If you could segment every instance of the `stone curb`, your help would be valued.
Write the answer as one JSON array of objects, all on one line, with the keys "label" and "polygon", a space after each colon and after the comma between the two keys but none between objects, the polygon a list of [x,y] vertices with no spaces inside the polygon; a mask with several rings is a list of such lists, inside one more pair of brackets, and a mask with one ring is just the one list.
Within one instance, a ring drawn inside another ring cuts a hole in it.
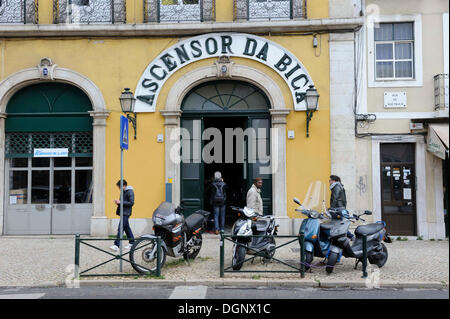
[{"label": "stone curb", "polygon": [[[118,280],[80,280],[80,287],[104,286],[117,287],[144,287],[167,286],[171,287],[180,286],[193,286],[222,287],[251,288],[265,287],[272,288],[362,288],[369,289],[366,285],[365,281],[327,281],[305,280],[288,280],[290,281],[260,279],[256,280],[232,280],[228,279],[208,280],[154,280],[150,279],[146,280],[132,280],[120,279]],[[402,289],[406,288],[427,289],[448,289],[448,282],[407,282],[383,281],[376,288],[393,288]]]},{"label": "stone curb", "polygon": [[[96,286],[107,287],[164,287],[187,286],[197,286],[239,288],[258,288],[262,287],[271,288],[323,288],[327,289],[334,288],[352,288],[369,289],[366,285],[365,281],[335,281],[297,280],[288,280],[290,281],[261,279],[255,280],[216,279],[208,280],[164,280],[144,279],[137,280],[115,279],[113,280],[79,280],[80,287],[92,287]],[[448,282],[427,282],[413,281],[407,282],[387,281],[383,281],[375,288],[388,289],[386,288],[397,289],[448,289]],[[65,288],[65,282],[47,282],[42,284],[22,285],[12,285],[0,286],[0,289],[23,288]]]}]

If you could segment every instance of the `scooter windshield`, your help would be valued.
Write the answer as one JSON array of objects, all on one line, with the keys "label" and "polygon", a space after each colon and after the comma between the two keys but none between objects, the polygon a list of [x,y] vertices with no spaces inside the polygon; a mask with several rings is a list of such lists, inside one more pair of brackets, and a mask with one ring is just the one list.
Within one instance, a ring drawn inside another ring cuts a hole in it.
[{"label": "scooter windshield", "polygon": [[307,192],[304,199],[302,203],[306,209],[314,210],[320,212],[326,210],[327,201],[326,200],[327,190],[326,186],[323,182],[318,180],[311,183],[308,188]]}]

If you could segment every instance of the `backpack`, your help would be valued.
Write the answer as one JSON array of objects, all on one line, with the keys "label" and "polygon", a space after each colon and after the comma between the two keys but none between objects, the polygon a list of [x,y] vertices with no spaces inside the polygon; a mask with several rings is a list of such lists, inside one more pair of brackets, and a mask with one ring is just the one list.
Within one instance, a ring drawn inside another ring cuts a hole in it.
[{"label": "backpack", "polygon": [[215,191],[213,195],[213,204],[223,205],[225,201],[224,185],[226,184],[222,183],[218,183],[214,182],[213,184],[215,188]]}]

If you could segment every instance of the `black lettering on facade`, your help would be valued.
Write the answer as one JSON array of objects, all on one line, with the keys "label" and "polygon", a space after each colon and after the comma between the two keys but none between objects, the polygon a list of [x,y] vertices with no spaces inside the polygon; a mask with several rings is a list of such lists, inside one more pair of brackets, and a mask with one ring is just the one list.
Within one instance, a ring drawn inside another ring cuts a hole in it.
[{"label": "black lettering on facade", "polygon": [[284,54],[282,58],[275,64],[275,66],[279,71],[283,72],[288,68],[286,67],[292,63],[292,59],[286,54]]},{"label": "black lettering on facade", "polygon": [[177,63],[173,60],[173,56],[168,53],[167,53],[160,58],[163,62],[167,68],[169,72],[174,70],[177,66]]},{"label": "black lettering on facade", "polygon": [[[216,53],[217,53],[218,49],[218,45],[216,40],[213,38],[207,38],[205,42],[205,47],[208,54],[212,55]],[[211,48],[211,43],[213,44],[213,48]]]},{"label": "black lettering on facade", "polygon": [[154,102],[155,95],[143,95],[141,96],[137,96],[136,98],[141,101],[152,106]]},{"label": "black lettering on facade", "polygon": [[142,86],[147,89],[155,93],[159,86],[156,82],[152,82],[152,80],[147,78],[142,81]]},{"label": "black lettering on facade", "polygon": [[303,86],[302,87],[306,86],[306,85],[309,81],[309,80],[305,74],[302,74],[296,77],[291,81],[291,85],[294,90],[300,89],[301,88],[300,86],[296,86],[296,84],[295,83],[299,80],[303,78],[304,80],[305,78],[305,82]]},{"label": "black lettering on facade", "polygon": [[256,56],[258,58],[262,60],[267,61],[268,48],[268,43],[266,42],[263,47],[260,51]]},{"label": "black lettering on facade", "polygon": [[196,58],[201,56],[202,54],[201,45],[199,41],[195,40],[190,43],[190,46],[194,52],[192,52],[193,57]]},{"label": "black lettering on facade", "polygon": [[306,95],[306,93],[304,92],[295,92],[296,103],[298,104],[302,102],[304,99]]},{"label": "black lettering on facade", "polygon": [[187,53],[183,43],[180,47],[176,47],[175,50],[175,51],[177,54],[179,60],[181,65],[182,64],[185,63],[185,62],[190,60],[190,59]]},{"label": "black lettering on facade", "polygon": [[234,54],[231,49],[232,40],[231,36],[221,36],[222,42],[222,54],[227,54],[227,51],[232,54]]},{"label": "black lettering on facade", "polygon": [[290,79],[288,78],[296,71],[302,68],[300,66],[298,63],[294,68],[292,68],[289,72],[285,74],[286,79]]},{"label": "black lettering on facade", "polygon": [[162,69],[162,67],[156,64],[152,66],[149,71],[152,76],[158,80],[162,80],[166,77],[167,73],[165,70],[163,70],[163,74],[161,75],[156,74],[154,70],[156,68]]},{"label": "black lettering on facade", "polygon": [[248,56],[252,56],[254,55],[256,50],[257,44],[256,40],[249,38],[247,38],[247,43],[246,41],[245,49],[243,54]]}]

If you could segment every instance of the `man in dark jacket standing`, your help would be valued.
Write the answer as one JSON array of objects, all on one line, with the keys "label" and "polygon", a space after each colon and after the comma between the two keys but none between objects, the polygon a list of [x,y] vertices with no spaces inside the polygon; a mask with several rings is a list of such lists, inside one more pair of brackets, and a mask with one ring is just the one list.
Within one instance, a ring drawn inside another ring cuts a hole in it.
[{"label": "man in dark jacket standing", "polygon": [[226,206],[225,208],[226,200],[226,193],[227,185],[223,180],[222,176],[220,172],[215,172],[214,176],[214,180],[211,187],[211,203],[213,207],[214,214],[214,218],[215,234],[219,234],[219,230],[224,230],[225,218]]},{"label": "man in dark jacket standing", "polygon": [[[132,213],[132,207],[134,204],[134,191],[132,186],[128,186],[126,180],[123,180],[123,229],[129,241],[128,245],[123,248],[130,249],[134,241],[134,237],[131,228],[129,224],[129,218]],[[121,234],[120,233],[120,220],[119,222],[118,230],[117,234],[117,238],[114,242],[114,245],[110,247],[113,250],[119,250]],[[120,200],[114,200],[115,204],[117,204],[116,215],[120,216]],[[116,184],[120,191],[120,179]]]}]

